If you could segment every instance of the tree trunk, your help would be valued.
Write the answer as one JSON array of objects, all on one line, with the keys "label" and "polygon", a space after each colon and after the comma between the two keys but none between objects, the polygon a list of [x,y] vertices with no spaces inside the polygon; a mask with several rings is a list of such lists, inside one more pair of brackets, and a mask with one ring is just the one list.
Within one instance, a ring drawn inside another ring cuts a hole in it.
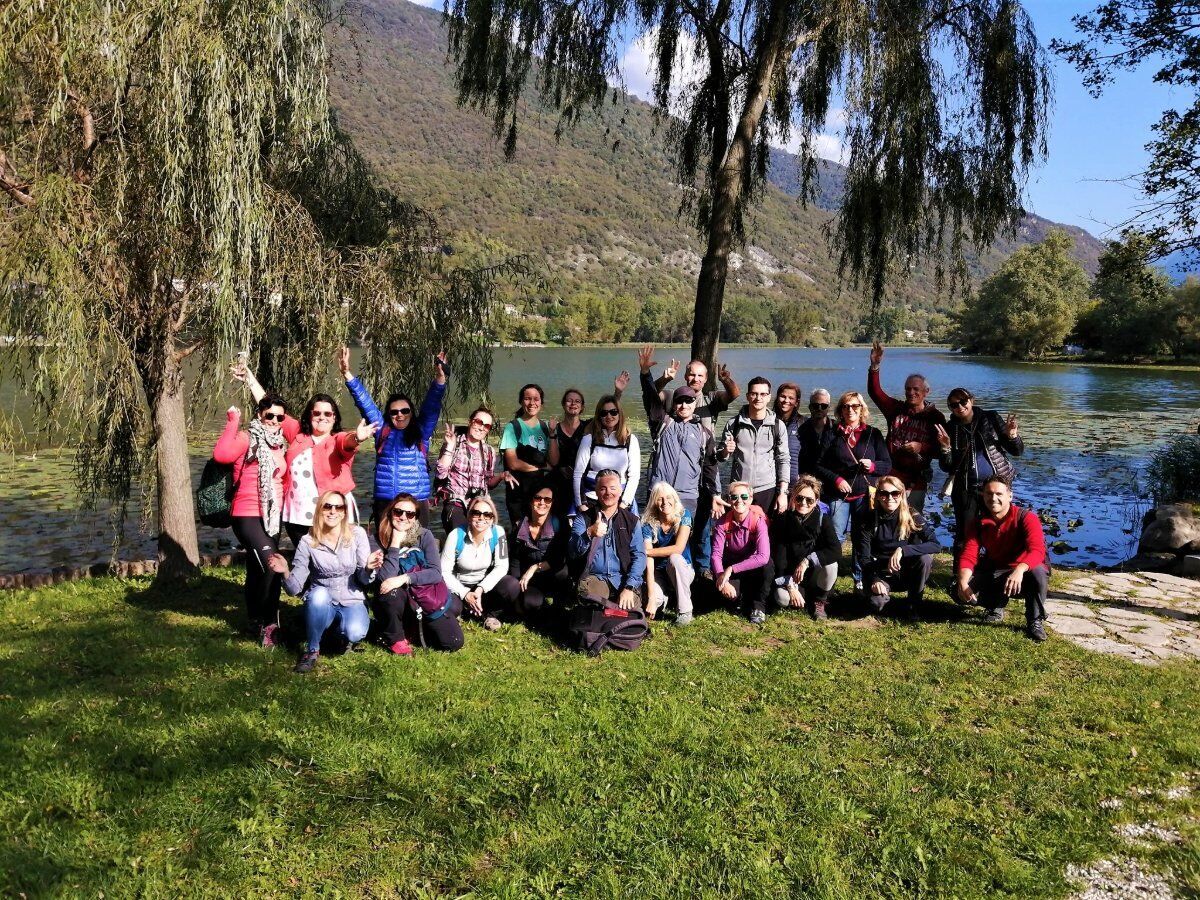
[{"label": "tree trunk", "polygon": [[745,167],[750,165],[752,144],[765,107],[777,62],[786,49],[787,0],[774,0],[771,6],[764,39],[748,83],[746,99],[734,133],[714,182],[706,250],[698,278],[693,329],[692,356],[708,365],[711,378],[715,376],[715,358],[720,329],[729,258],[733,245],[735,220],[743,189]]},{"label": "tree trunk", "polygon": [[147,398],[151,408],[157,479],[158,563],[157,582],[176,581],[194,574],[198,568],[199,554],[187,436],[187,426],[181,362],[176,357],[174,342],[168,338],[159,347],[164,356],[159,362],[161,378],[143,376]]}]

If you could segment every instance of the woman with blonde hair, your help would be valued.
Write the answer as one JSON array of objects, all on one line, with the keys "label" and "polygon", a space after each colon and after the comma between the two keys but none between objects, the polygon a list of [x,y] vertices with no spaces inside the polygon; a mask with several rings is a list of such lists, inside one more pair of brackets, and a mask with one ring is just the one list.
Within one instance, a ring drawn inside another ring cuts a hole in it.
[{"label": "woman with blonde hair", "polygon": [[622,487],[620,506],[636,513],[635,496],[640,479],[641,463],[640,445],[636,436],[631,433],[619,400],[610,393],[600,398],[595,410],[595,415],[579,445],[573,473],[574,501],[578,510],[588,505],[588,494],[594,490],[596,478],[600,472],[611,469],[619,475]]},{"label": "woman with blonde hair", "polygon": [[826,619],[826,601],[837,579],[841,545],[835,532],[832,517],[820,499],[822,488],[820,481],[812,475],[801,475],[790,489],[788,509],[773,521],[771,527],[771,543],[775,574],[774,595],[778,607],[799,609],[807,606],[811,615],[818,620]]},{"label": "woman with blonde hair", "polygon": [[[824,484],[824,498],[829,504],[839,541],[850,525],[852,531],[864,514],[870,511],[870,494],[878,478],[891,473],[891,460],[884,436],[878,429],[870,425],[870,414],[864,397],[856,391],[848,391],[839,398],[836,408],[837,422],[817,461],[817,474]],[[861,593],[863,580],[857,555],[852,561],[852,572],[856,591]]]},{"label": "woman with blonde hair", "polygon": [[889,475],[879,479],[876,486],[874,509],[861,516],[856,527],[854,538],[855,555],[861,568],[872,608],[878,613],[899,605],[891,597],[893,590],[906,593],[906,602],[897,610],[910,620],[915,618],[933,565],[933,555],[941,549],[933,529],[920,512],[915,512],[907,505],[905,485],[898,477]]},{"label": "woman with blonde hair", "polygon": [[442,552],[441,567],[444,580],[450,592],[462,602],[464,613],[480,618],[485,629],[495,631],[502,627],[498,614],[506,601],[495,589],[510,567],[507,537],[498,524],[497,508],[489,495],[482,495],[472,500],[467,509],[468,525],[453,530],[447,537]]},{"label": "woman with blonde hair", "polygon": [[322,636],[336,621],[341,636],[352,648],[366,637],[369,625],[364,589],[373,584],[382,561],[382,553],[369,552],[367,535],[363,528],[349,522],[347,496],[340,491],[324,491],[317,500],[317,515],[309,532],[297,541],[295,557],[290,569],[283,555],[275,554],[269,560],[270,569],[283,577],[283,584],[290,595],[297,596],[306,591],[304,609],[307,645],[294,670],[297,674],[311,672],[317,663]]},{"label": "woman with blonde hair", "polygon": [[712,557],[715,587],[719,595],[734,604],[739,604],[748,611],[750,624],[761,625],[766,621],[768,599],[774,577],[767,516],[761,508],[753,504],[753,488],[748,482],[738,481],[729,485],[727,511],[714,526]]},{"label": "woman with blonde hair", "polygon": [[689,544],[693,521],[692,513],[683,505],[675,488],[663,480],[651,487],[645,512],[641,518],[643,539],[647,557],[647,570],[645,584],[647,617],[653,618],[658,610],[666,604],[667,599],[664,586],[669,585],[675,593],[678,611],[676,626],[686,626],[693,621],[691,586],[695,576]]}]

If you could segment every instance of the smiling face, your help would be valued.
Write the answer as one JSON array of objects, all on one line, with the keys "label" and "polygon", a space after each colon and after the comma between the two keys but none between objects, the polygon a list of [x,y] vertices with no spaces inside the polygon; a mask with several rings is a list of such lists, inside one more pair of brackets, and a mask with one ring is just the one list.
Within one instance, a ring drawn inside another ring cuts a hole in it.
[{"label": "smiling face", "polygon": [[327,494],[320,511],[324,526],[328,529],[336,528],[341,524],[346,514],[346,502],[344,496],[335,492]]},{"label": "smiling face", "polygon": [[389,403],[385,415],[387,423],[395,430],[402,431],[408,427],[412,420],[413,411],[411,402],[405,398],[400,398]]},{"label": "smiling face", "polygon": [[1001,481],[990,481],[984,485],[981,492],[982,504],[989,514],[998,519],[1003,519],[1008,513],[1011,507],[1012,496],[1010,488]]},{"label": "smiling face", "polygon": [[815,491],[809,487],[803,487],[796,494],[793,499],[792,504],[793,509],[800,514],[805,516],[812,512],[818,503],[818,497]]},{"label": "smiling face", "polygon": [[401,499],[392,509],[389,515],[392,528],[401,535],[419,527],[418,512],[415,502]]},{"label": "smiling face", "polygon": [[473,415],[468,427],[468,436],[472,441],[481,442],[485,440],[493,427],[494,423],[493,418],[488,412],[478,411]]},{"label": "smiling face", "polygon": [[279,432],[286,417],[286,413],[283,407],[279,405],[273,405],[259,412],[259,418],[267,431],[273,433]]},{"label": "smiling face", "polygon": [[842,424],[848,427],[857,427],[861,421],[863,405],[857,398],[848,398],[840,405],[838,410],[839,418]]},{"label": "smiling face", "polygon": [[904,388],[907,405],[912,412],[919,412],[924,408],[929,389],[928,384],[922,376],[913,375],[906,380]]},{"label": "smiling face", "polygon": [[541,410],[543,403],[543,399],[540,392],[534,388],[527,388],[521,393],[520,402],[525,418],[530,419],[535,418]]},{"label": "smiling face", "polygon": [[771,396],[771,390],[769,385],[761,383],[751,385],[747,393],[748,404],[752,413],[756,418],[760,417],[766,412]]},{"label": "smiling face", "polygon": [[530,511],[531,517],[534,521],[539,523],[544,521],[550,513],[554,499],[552,491],[548,488],[541,488],[530,500]]},{"label": "smiling face", "polygon": [[952,414],[956,419],[967,422],[971,421],[973,414],[973,399],[959,394],[951,394],[948,400],[948,406]]},{"label": "smiling face", "polygon": [[576,391],[569,391],[563,396],[562,406],[563,410],[567,417],[572,418],[578,418],[581,414],[584,408],[584,398],[582,394]]},{"label": "smiling face", "polygon": [[688,365],[685,371],[685,383],[695,391],[699,395],[703,390],[707,382],[708,372],[705,364],[698,361],[692,361]]},{"label": "smiling face", "polygon": [[674,397],[674,411],[679,420],[684,421],[688,421],[693,418],[697,406],[696,397],[679,396]]},{"label": "smiling face", "polygon": [[749,513],[752,504],[753,496],[749,485],[744,483],[735,483],[730,486],[727,498],[732,510],[734,519],[739,522],[745,520]]},{"label": "smiling face", "polygon": [[319,401],[313,405],[310,418],[313,436],[321,436],[330,434],[334,426],[335,414],[333,407],[327,402]]},{"label": "smiling face", "polygon": [[798,396],[796,391],[791,388],[781,387],[778,392],[776,398],[776,411],[783,419],[790,419],[798,404]]},{"label": "smiling face", "polygon": [[496,520],[496,509],[489,498],[480,498],[473,502],[468,513],[469,526],[474,535],[481,535],[490,529]]},{"label": "smiling face", "polygon": [[595,483],[595,489],[600,508],[608,513],[615,509],[619,503],[622,489],[620,480],[617,475],[605,475],[598,478]]},{"label": "smiling face", "polygon": [[898,510],[904,497],[904,491],[903,484],[897,480],[890,477],[885,477],[879,481],[875,493],[876,500],[882,512],[890,514]]}]

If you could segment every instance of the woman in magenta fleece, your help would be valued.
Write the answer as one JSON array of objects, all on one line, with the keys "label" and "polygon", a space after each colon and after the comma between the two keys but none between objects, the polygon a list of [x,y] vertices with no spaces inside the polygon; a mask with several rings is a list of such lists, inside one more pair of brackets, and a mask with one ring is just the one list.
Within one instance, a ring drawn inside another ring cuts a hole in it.
[{"label": "woman in magenta fleece", "polygon": [[729,486],[728,500],[730,507],[714,528],[712,561],[716,587],[720,595],[747,608],[751,624],[764,624],[773,574],[767,517],[761,508],[752,504],[753,489],[747,482],[735,482]]}]

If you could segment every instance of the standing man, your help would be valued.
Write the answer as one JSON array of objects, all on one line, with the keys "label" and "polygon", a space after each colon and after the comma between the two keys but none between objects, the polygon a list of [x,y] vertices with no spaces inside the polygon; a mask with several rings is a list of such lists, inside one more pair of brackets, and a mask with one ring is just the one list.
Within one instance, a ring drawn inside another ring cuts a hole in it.
[{"label": "standing man", "polygon": [[801,391],[800,386],[792,382],[782,382],[776,390],[774,409],[775,414],[784,425],[788,439],[790,464],[788,485],[794,484],[799,475],[799,461],[801,446],[799,429],[806,420],[799,410],[799,398]]},{"label": "standing man", "polygon": [[578,590],[580,598],[598,603],[610,601],[627,610],[642,609],[641,592],[646,570],[645,544],[639,519],[620,505],[622,490],[621,477],[615,470],[607,469],[599,473],[595,481],[596,507],[575,515],[567,550],[580,571]]},{"label": "standing man", "polygon": [[748,403],[726,426],[717,449],[717,459],[723,461],[732,456],[731,479],[751,485],[753,495],[752,504],[771,515],[786,511],[790,461],[788,437],[785,425],[768,407],[771,396],[771,384],[765,377],[757,376],[749,381],[747,388]]},{"label": "standing man", "polygon": [[717,490],[718,478],[713,430],[695,415],[699,400],[691,387],[685,385],[673,391],[673,410],[665,409],[648,371],[642,373],[643,402],[647,413],[654,448],[650,462],[647,484],[652,489],[657,482],[665,482],[675,489],[683,506],[696,517],[701,493],[714,494]]},{"label": "standing man", "polygon": [[[708,368],[703,361],[691,360],[685,368],[685,385],[691,389],[697,399],[694,417],[716,434],[717,419],[740,395],[740,389],[726,366],[720,365],[716,373],[723,389],[707,393]],[[696,570],[704,577],[711,578],[712,499],[721,492],[718,474],[712,492],[703,487],[699,496],[692,536],[693,559]],[[675,411],[673,392],[665,389],[677,374],[680,364],[673,358],[660,377],[648,388],[658,396],[659,403],[668,411]],[[646,344],[639,353],[639,367],[642,375],[651,374],[654,363],[654,345]],[[647,385],[643,377],[643,404],[647,404]]]},{"label": "standing man", "polygon": [[796,431],[800,446],[798,457],[798,469],[800,474],[816,475],[817,463],[823,452],[826,443],[832,434],[836,424],[830,416],[831,394],[825,389],[816,389],[811,393],[808,405],[809,417],[802,422]]},{"label": "standing man", "polygon": [[880,383],[880,367],[885,347],[876,340],[872,346],[868,379],[868,393],[872,400],[883,413],[888,423],[887,447],[892,459],[892,473],[901,479],[908,491],[908,507],[922,513],[932,475],[932,461],[939,456],[937,428],[946,425],[945,415],[925,400],[930,390],[926,377],[919,374],[909,374],[904,385],[905,400],[901,402],[884,392]]},{"label": "standing man", "polygon": [[1010,486],[1003,478],[992,476],[981,484],[981,511],[979,517],[968,524],[964,546],[958,563],[957,582],[959,601],[971,604],[978,603],[988,611],[983,621],[997,624],[1003,621],[1006,607],[1011,598],[1019,596],[1025,599],[1026,635],[1035,642],[1046,641],[1044,623],[1049,571],[1042,525],[1036,513],[1013,504]]}]

